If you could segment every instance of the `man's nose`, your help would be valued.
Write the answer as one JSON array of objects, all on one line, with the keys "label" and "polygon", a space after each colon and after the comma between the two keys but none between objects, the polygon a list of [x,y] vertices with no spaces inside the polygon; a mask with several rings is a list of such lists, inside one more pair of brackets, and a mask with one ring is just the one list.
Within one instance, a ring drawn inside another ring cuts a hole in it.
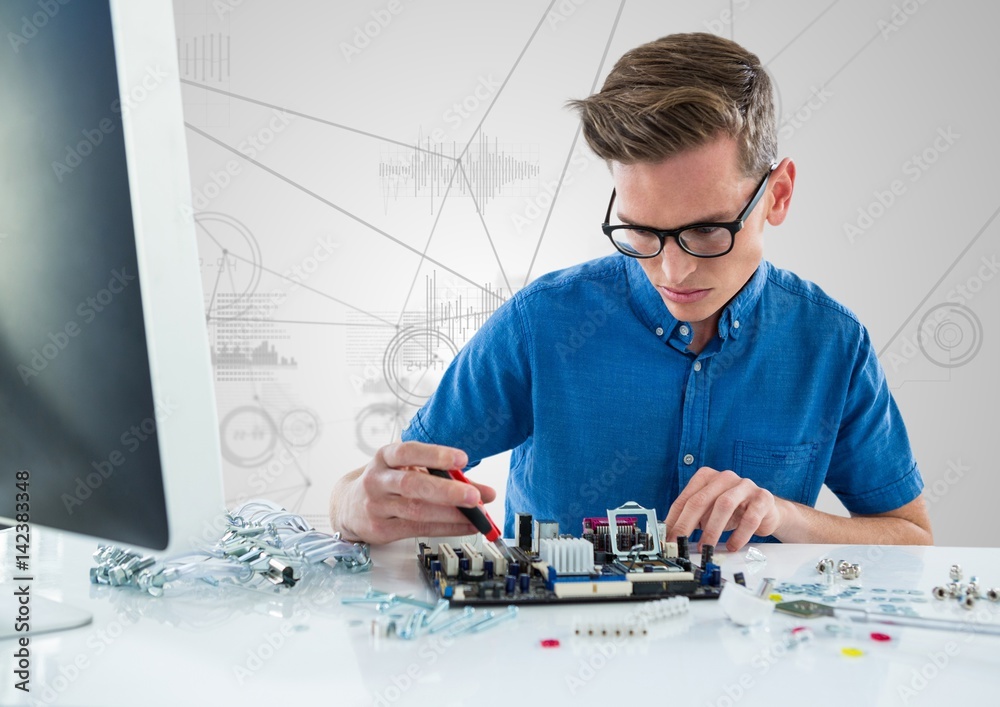
[{"label": "man's nose", "polygon": [[661,268],[669,284],[676,286],[680,285],[698,268],[697,258],[684,251],[674,237],[668,237],[666,241],[662,252],[659,257],[661,262]]}]

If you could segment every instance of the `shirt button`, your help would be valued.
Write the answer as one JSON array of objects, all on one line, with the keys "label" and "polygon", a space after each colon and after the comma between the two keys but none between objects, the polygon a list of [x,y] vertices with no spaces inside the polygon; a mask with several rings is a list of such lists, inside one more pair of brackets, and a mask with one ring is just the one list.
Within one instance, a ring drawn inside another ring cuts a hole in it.
[{"label": "shirt button", "polygon": [[681,325],[679,328],[679,333],[684,336],[687,336],[689,333],[689,327],[685,325]]},{"label": "shirt button", "polygon": [[689,465],[693,464],[694,460],[694,458],[692,454],[687,454],[683,457],[683,461],[685,465]]},{"label": "shirt button", "polygon": [[662,336],[664,332],[665,331],[661,328],[663,327],[656,327],[655,332],[656,336]]},{"label": "shirt button", "polygon": [[740,327],[740,323],[739,320],[735,320],[733,323],[733,327],[737,329]]},{"label": "shirt button", "polygon": [[693,368],[695,372],[699,372],[701,370],[702,366],[701,362],[699,361],[695,361],[693,365]]}]

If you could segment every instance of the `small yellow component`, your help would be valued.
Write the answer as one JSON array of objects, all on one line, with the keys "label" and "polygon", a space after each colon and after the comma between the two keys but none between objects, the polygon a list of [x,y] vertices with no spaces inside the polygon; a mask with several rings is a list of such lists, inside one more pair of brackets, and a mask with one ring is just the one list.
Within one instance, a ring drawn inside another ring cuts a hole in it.
[{"label": "small yellow component", "polygon": [[864,655],[864,651],[857,648],[846,647],[841,649],[842,655],[849,657],[859,657]]},{"label": "small yellow component", "polygon": [[770,601],[775,602],[783,602],[783,596],[777,593],[772,593],[768,597]]}]

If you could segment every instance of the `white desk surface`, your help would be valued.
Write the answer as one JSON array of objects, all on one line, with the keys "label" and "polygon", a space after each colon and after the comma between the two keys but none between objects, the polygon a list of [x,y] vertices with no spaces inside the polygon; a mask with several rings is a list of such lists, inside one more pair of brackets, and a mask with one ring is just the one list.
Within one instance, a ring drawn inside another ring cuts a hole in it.
[{"label": "white desk surface", "polygon": [[[132,589],[90,585],[88,575],[95,541],[37,529],[32,530],[33,595],[68,601],[94,613],[91,626],[31,638],[31,697],[13,689],[14,639],[0,640],[0,705],[153,705],[270,704],[377,705],[608,704],[611,700],[721,707],[736,705],[915,705],[996,704],[1000,677],[1000,636],[854,624],[850,637],[826,631],[827,619],[800,620],[776,613],[766,629],[747,632],[728,621],[715,601],[693,602],[688,617],[664,620],[646,638],[577,638],[572,635],[575,618],[623,619],[637,604],[522,609],[520,617],[484,632],[447,639],[425,635],[413,641],[371,638],[373,609],[340,605],[340,597],[361,595],[370,587],[432,599],[419,577],[411,540],[374,549],[375,570],[354,575],[321,568],[290,590],[266,592],[204,586],[155,598]],[[752,573],[742,552],[716,555],[726,578],[744,570],[752,587],[763,575],[801,583],[819,581],[814,565],[823,557],[862,563],[862,588],[930,589],[946,582],[950,565],[958,563],[986,587],[1000,586],[1000,549],[798,545],[762,545],[767,564]],[[0,592],[12,592],[14,533],[0,532]],[[911,605],[926,616],[969,618],[959,606],[933,601]],[[812,627],[816,639],[791,651],[783,649],[787,632],[798,624]],[[982,601],[976,616],[1000,625],[1000,605]],[[542,648],[540,639],[559,638],[560,648]],[[891,635],[889,643],[871,640],[872,630]],[[845,646],[863,650],[859,658],[842,655]]]}]

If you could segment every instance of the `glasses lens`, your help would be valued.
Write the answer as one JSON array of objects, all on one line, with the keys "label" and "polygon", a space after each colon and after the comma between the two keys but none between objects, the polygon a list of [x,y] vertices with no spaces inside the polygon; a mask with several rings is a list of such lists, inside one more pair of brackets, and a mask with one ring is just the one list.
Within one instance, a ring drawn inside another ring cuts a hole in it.
[{"label": "glasses lens", "polygon": [[679,235],[679,239],[686,250],[694,254],[706,256],[717,255],[727,252],[732,246],[733,235],[727,228],[707,226],[684,230]]},{"label": "glasses lens", "polygon": [[660,241],[658,235],[646,230],[628,227],[620,227],[614,229],[611,236],[617,248],[626,255],[645,256],[656,254],[660,249]]}]

